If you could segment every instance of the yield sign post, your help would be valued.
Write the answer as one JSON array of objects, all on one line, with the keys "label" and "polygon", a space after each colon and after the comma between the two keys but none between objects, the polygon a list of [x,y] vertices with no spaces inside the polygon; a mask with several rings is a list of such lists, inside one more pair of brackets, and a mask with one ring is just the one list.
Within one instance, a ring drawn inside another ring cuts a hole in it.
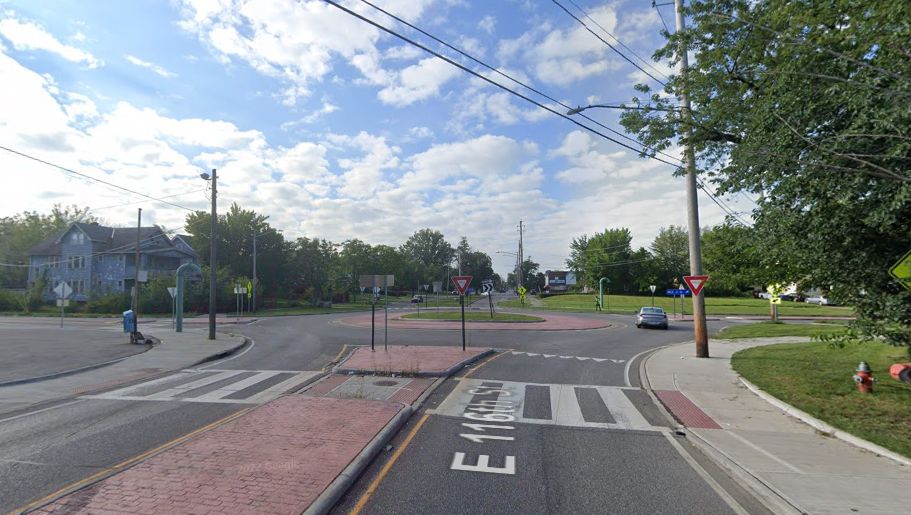
[{"label": "yield sign post", "polygon": [[692,295],[694,298],[700,294],[703,288],[706,281],[708,280],[709,276],[705,275],[701,275],[697,276],[683,276],[684,281],[689,287],[692,292]]},{"label": "yield sign post", "polygon": [[466,349],[465,316],[464,295],[474,276],[453,276],[452,281],[460,295],[461,315],[462,343],[462,348],[464,352]]}]

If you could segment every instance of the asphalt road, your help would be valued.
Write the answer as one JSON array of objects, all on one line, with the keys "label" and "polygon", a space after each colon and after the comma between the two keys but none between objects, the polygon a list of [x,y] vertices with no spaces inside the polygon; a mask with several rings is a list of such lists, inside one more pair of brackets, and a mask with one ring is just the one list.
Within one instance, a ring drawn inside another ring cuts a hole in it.
[{"label": "asphalt road", "polygon": [[[369,330],[339,324],[347,314],[265,318],[255,324],[224,328],[250,336],[255,342],[241,353],[203,369],[174,374],[158,383],[145,382],[133,387],[119,387],[100,396],[74,398],[0,419],[0,512],[11,510],[147,451],[268,398],[266,388],[303,378],[329,364],[344,346],[369,344]],[[573,354],[574,359],[510,354],[475,372],[478,378],[546,381],[596,385],[625,385],[625,361],[647,349],[692,337],[688,325],[673,326],[669,331],[636,330],[631,324],[631,317],[608,315],[616,324],[610,328],[590,331],[469,331],[472,345],[512,349],[517,352]],[[661,435],[579,428],[516,424],[522,451],[523,476],[528,482],[524,488],[541,491],[534,483],[544,481],[551,490],[554,509],[589,506],[579,499],[603,499],[597,491],[598,477],[621,477],[619,456],[639,463],[628,467],[633,478],[645,481],[651,475],[660,475],[660,461],[674,454]],[[403,481],[432,481],[427,470],[439,471],[434,498],[452,500],[456,494],[446,488],[467,488],[477,483],[440,482],[452,473],[439,458],[462,444],[456,434],[459,418],[433,414],[433,422],[419,433],[420,446],[408,449],[411,454],[424,447],[433,452],[405,456],[373,501],[377,509],[389,508],[388,512],[419,511],[432,506],[405,504],[398,507],[382,504],[398,473]],[[389,344],[461,345],[460,331],[390,329]],[[206,402],[204,396],[221,388],[231,374],[256,383],[229,398],[239,402]],[[671,465],[664,479],[683,486],[697,480],[681,466]],[[703,492],[707,506],[719,506],[710,493]],[[379,327],[375,338],[380,346],[385,335]],[[630,399],[637,405],[648,404],[647,399]],[[612,459],[602,449],[616,449]],[[586,456],[584,467],[573,461]],[[582,482],[581,473],[595,475]],[[145,332],[156,334],[148,323]],[[604,359],[599,362],[578,357]],[[261,374],[271,378],[259,382]]]}]

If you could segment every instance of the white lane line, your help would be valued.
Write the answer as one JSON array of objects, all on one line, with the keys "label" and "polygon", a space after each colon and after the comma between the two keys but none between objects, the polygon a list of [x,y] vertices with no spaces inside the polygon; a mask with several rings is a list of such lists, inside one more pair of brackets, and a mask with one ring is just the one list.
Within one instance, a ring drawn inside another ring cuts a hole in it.
[{"label": "white lane line", "polygon": [[211,367],[240,357],[244,355],[252,349],[255,345],[255,341],[251,338],[247,338],[250,342],[250,346],[241,352],[237,354],[214,362],[197,368],[202,369]]},{"label": "white lane line", "polygon": [[150,400],[166,400],[177,397],[182,394],[191,390],[212,384],[219,381],[230,378],[245,372],[243,369],[237,371],[221,372],[207,377],[153,394],[145,397]]},{"label": "white lane line", "polygon": [[0,423],[15,420],[29,416],[38,414],[78,403],[83,402],[81,398],[73,401],[49,407],[37,410],[6,418],[0,419]]},{"label": "white lane line", "polygon": [[575,387],[566,385],[555,385],[550,388],[550,399],[552,411],[552,419],[555,425],[582,426],[586,424],[575,393]]},{"label": "white lane line", "polygon": [[690,466],[725,502],[733,511],[739,515],[749,515],[749,512],[742,507],[729,493],[720,486],[717,482],[681,445],[669,431],[662,431],[662,433],[673,447]]},{"label": "white lane line", "polygon": [[629,429],[651,429],[653,427],[642,415],[622,391],[615,388],[603,387],[598,387],[597,390],[612,416],[613,416],[619,426]]},{"label": "white lane line", "polygon": [[239,381],[230,384],[200,396],[194,397],[195,400],[202,401],[221,399],[224,397],[277,375],[282,372],[264,371]]}]

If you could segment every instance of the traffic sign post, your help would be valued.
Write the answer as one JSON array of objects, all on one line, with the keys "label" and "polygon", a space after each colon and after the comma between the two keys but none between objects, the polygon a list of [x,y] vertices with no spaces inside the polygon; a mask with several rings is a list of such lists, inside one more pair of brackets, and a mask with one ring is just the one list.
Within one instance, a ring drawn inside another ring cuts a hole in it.
[{"label": "traffic sign post", "polygon": [[523,307],[524,307],[525,303],[525,297],[527,290],[524,286],[519,286],[517,290],[518,293],[520,297],[520,301]]},{"label": "traffic sign post", "polygon": [[176,299],[177,287],[168,287],[167,290],[172,299],[172,329],[176,329]]},{"label": "traffic sign post", "polygon": [[451,279],[457,290],[460,296],[461,316],[462,340],[462,350],[465,351],[466,349],[465,314],[464,296],[474,276],[453,276]]},{"label": "traffic sign post", "polygon": [[60,328],[64,327],[63,326],[64,312],[64,307],[69,304],[68,298],[72,292],[72,288],[64,281],[58,285],[54,288],[54,292],[58,295],[58,304],[61,308]]},{"label": "traffic sign post", "polygon": [[654,296],[656,289],[656,285],[651,285],[649,286],[652,296],[652,307],[654,307]]},{"label": "traffic sign post", "polygon": [[487,295],[489,302],[490,314],[492,320],[494,317],[494,310],[492,300],[493,280],[489,279],[482,282],[482,288],[483,292]]}]

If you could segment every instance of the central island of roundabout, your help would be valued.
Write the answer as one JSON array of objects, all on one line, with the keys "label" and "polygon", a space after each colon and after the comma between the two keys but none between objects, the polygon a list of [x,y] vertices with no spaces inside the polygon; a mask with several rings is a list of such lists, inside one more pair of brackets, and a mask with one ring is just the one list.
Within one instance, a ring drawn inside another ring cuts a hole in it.
[{"label": "central island of roundabout", "polygon": [[[492,321],[488,311],[473,310],[466,313],[466,328],[473,330],[510,330],[547,331],[603,329],[611,326],[610,321],[600,317],[535,312],[530,313],[496,312]],[[419,313],[413,310],[406,313],[388,313],[388,327],[400,329],[445,330],[461,330],[461,313],[457,310],[423,310]],[[365,328],[371,328],[371,313],[365,313],[340,319],[339,323],[350,326]],[[373,316],[377,327],[384,325],[384,313],[378,310]]]}]

